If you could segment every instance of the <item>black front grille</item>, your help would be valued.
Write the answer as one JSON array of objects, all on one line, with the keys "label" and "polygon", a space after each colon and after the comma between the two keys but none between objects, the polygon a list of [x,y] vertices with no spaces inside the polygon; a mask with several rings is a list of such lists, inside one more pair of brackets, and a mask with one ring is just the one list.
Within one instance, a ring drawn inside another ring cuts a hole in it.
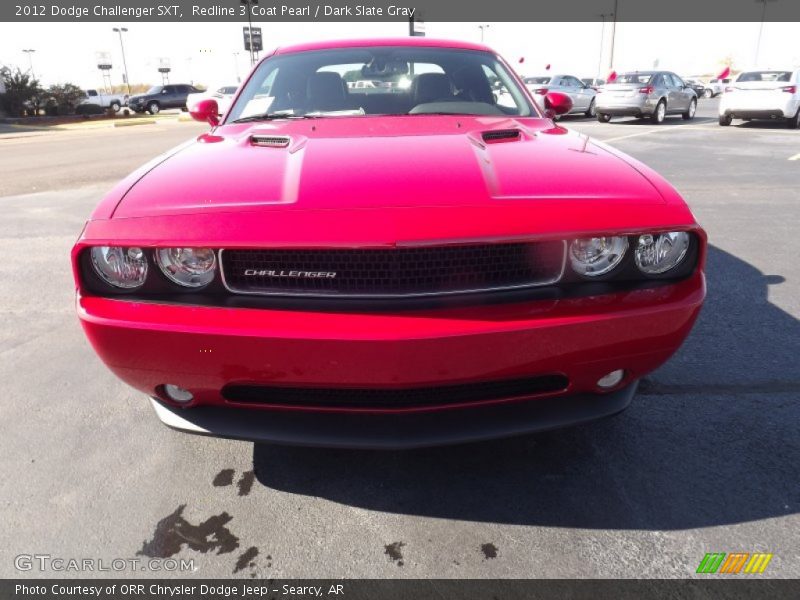
[{"label": "black front grille", "polygon": [[428,296],[521,288],[555,283],[562,276],[565,248],[563,241],[378,249],[299,250],[269,249],[221,250],[221,266],[226,286],[234,293],[355,297],[383,297]]},{"label": "black front grille", "polygon": [[519,379],[482,382],[433,387],[424,387],[396,389],[350,388],[309,388],[251,385],[229,385],[222,389],[222,395],[227,401],[242,404],[257,404],[287,407],[361,409],[410,409],[474,403],[485,401],[519,398],[562,391],[568,387],[568,379],[562,375],[546,375]]}]

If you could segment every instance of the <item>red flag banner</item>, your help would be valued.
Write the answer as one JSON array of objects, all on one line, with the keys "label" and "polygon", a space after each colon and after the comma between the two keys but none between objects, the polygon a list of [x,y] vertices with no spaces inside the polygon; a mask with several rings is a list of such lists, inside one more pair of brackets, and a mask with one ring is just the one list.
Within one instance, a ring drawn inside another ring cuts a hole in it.
[{"label": "red flag banner", "polygon": [[610,83],[611,83],[615,81],[617,77],[617,75],[616,71],[610,71],[612,72],[608,75],[607,82]]},{"label": "red flag banner", "polygon": [[730,67],[726,67],[717,77],[717,79],[721,79],[728,78],[730,74]]}]

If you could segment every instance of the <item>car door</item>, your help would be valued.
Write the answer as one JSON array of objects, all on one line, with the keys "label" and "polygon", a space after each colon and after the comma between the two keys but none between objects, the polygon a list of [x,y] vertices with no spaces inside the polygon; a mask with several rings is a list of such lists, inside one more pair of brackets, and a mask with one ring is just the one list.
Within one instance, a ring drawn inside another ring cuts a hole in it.
[{"label": "car door", "polygon": [[171,108],[173,107],[175,92],[175,86],[171,85],[167,85],[162,88],[160,93],[160,97],[158,99],[160,105],[162,109]]},{"label": "car door", "polygon": [[657,82],[655,86],[659,91],[663,95],[667,98],[667,112],[670,113],[675,112],[680,109],[682,100],[678,90],[674,81],[669,73],[658,73],[655,78]]},{"label": "car door", "polygon": [[680,77],[673,73],[668,73],[669,76],[672,80],[676,98],[675,103],[671,106],[678,112],[684,112],[688,109],[691,99],[695,97],[695,94],[692,88],[683,81]]},{"label": "car door", "polygon": [[579,108],[583,110],[588,109],[591,100],[594,94],[593,90],[576,77],[572,76],[567,76],[566,78],[571,87],[574,91],[572,92],[577,100],[575,103],[575,108]]},{"label": "car door", "polygon": [[178,85],[176,92],[176,106],[181,108],[185,107],[188,95],[194,91],[193,86],[185,85]]}]

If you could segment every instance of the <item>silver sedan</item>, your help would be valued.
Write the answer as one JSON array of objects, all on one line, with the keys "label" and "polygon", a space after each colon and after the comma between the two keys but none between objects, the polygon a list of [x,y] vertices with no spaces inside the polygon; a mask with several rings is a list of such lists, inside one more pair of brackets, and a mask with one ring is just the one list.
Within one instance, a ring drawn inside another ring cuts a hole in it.
[{"label": "silver sedan", "polygon": [[655,123],[662,123],[667,114],[680,114],[686,120],[694,118],[697,105],[697,97],[694,89],[674,73],[663,71],[626,72],[600,89],[596,99],[597,119],[601,122],[608,122],[612,116],[634,116],[641,119],[649,118]]},{"label": "silver sedan", "polygon": [[589,117],[595,117],[595,97],[597,93],[595,89],[574,76],[565,74],[547,75],[524,77],[523,82],[532,93],[544,95],[554,91],[566,94],[572,99],[573,107],[569,114],[582,113]]}]

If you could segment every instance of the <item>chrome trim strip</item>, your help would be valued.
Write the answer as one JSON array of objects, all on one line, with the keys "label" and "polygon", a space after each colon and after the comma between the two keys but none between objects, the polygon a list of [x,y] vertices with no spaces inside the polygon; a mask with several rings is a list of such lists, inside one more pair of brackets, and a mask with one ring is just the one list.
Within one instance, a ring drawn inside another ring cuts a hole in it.
[{"label": "chrome trim strip", "polygon": [[566,271],[567,253],[567,240],[562,240],[563,247],[561,269],[558,276],[550,280],[526,284],[439,292],[426,292],[403,294],[348,294],[280,291],[276,292],[262,291],[248,291],[240,290],[230,287],[226,279],[222,255],[225,249],[218,250],[218,260],[221,280],[226,290],[233,294],[242,295],[287,297],[294,298],[322,298],[353,299],[390,299],[448,296],[503,291],[510,291],[541,287],[558,283],[563,277]]}]

